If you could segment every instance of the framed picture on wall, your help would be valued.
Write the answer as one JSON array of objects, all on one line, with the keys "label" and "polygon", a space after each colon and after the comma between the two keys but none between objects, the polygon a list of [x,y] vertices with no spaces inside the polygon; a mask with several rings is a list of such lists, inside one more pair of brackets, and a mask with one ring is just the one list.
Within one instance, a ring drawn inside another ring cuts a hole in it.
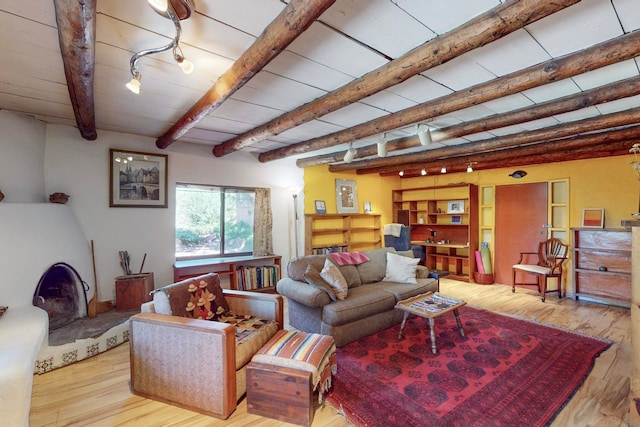
[{"label": "framed picture on wall", "polygon": [[316,200],[315,203],[315,208],[316,214],[326,214],[326,205],[324,200]]},{"label": "framed picture on wall", "polygon": [[366,213],[372,213],[372,202],[368,201],[365,201],[363,204],[363,212]]},{"label": "framed picture on wall", "polygon": [[587,228],[604,228],[604,208],[584,208],[582,218],[582,227]]},{"label": "framed picture on wall", "polygon": [[167,208],[167,170],[168,156],[164,155],[114,149],[110,149],[110,192],[109,207],[150,207]]},{"label": "framed picture on wall", "polygon": [[465,211],[465,204],[464,200],[452,200],[447,202],[447,213],[450,214],[464,213]]},{"label": "framed picture on wall", "polygon": [[452,215],[451,218],[451,224],[462,224],[462,215]]},{"label": "framed picture on wall", "polygon": [[358,213],[358,207],[356,185],[355,181],[349,180],[336,180],[336,191],[337,209],[338,213]]}]

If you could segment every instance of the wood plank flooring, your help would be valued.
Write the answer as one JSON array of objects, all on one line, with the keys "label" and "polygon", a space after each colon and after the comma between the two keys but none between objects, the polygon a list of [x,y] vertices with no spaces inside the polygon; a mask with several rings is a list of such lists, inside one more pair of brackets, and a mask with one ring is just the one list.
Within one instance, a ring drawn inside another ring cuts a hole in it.
[{"label": "wood plank flooring", "polygon": [[[564,298],[559,301],[555,294],[548,295],[545,303],[541,302],[534,288],[517,288],[514,295],[508,285],[479,285],[441,279],[441,292],[465,299],[469,305],[525,318],[613,341],[613,345],[597,359],[593,370],[576,394],[553,422],[553,427],[578,426],[628,426],[629,393],[631,366],[631,321],[628,309],[607,306]],[[129,389],[129,356],[127,342],[114,349],[72,365],[43,374],[34,376],[30,421],[31,427],[48,426],[195,426],[292,426],[290,424],[248,414],[245,398],[228,420],[220,420],[182,409],[132,395]],[[325,406],[317,411],[313,423],[313,427],[334,427],[347,425],[345,418],[331,407]]]}]

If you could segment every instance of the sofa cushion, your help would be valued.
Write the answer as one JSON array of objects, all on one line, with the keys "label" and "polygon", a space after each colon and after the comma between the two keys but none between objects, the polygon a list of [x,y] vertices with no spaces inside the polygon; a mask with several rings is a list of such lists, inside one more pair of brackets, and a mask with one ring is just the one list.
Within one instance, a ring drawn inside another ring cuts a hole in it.
[{"label": "sofa cushion", "polygon": [[395,297],[390,293],[366,285],[349,290],[349,294],[346,300],[329,304],[323,307],[322,318],[323,322],[332,326],[338,326],[371,316],[385,311],[392,310],[396,303]]},{"label": "sofa cushion", "polygon": [[305,256],[298,257],[290,260],[287,265],[287,276],[292,279],[296,281],[305,282],[304,274],[308,265],[313,265],[319,271],[321,271],[324,265],[325,261],[327,257],[324,255],[307,255]]},{"label": "sofa cushion", "polygon": [[223,313],[229,311],[229,307],[225,299],[220,286],[219,276],[215,273],[209,273],[209,274],[187,279],[155,290],[153,296],[154,306],[156,313],[184,317],[193,317],[191,313],[187,311],[187,307],[193,296],[189,291],[190,285],[193,285],[191,289],[204,289],[198,287],[204,282],[208,291],[215,296],[216,313],[220,311]]},{"label": "sofa cushion", "polygon": [[384,282],[368,284],[367,287],[391,294],[397,302],[410,298],[417,295],[429,292],[434,292],[438,291],[438,283],[436,279],[430,278],[426,278],[424,279],[417,279],[417,284],[408,284]]},{"label": "sofa cushion", "polygon": [[327,293],[327,294],[332,301],[336,301],[337,299],[335,292],[331,286],[321,277],[320,272],[317,268],[310,264],[307,268],[304,274],[304,278],[307,283]]},{"label": "sofa cushion", "polygon": [[219,283],[210,283],[206,280],[200,279],[189,284],[187,290],[190,295],[190,299],[186,306],[186,310],[193,318],[197,318],[205,320],[218,320],[220,316],[229,311],[221,288]]},{"label": "sofa cushion", "polygon": [[225,323],[232,324],[235,326],[236,344],[236,371],[249,362],[252,357],[278,330],[278,326],[276,322],[272,320],[266,320],[251,316],[245,316],[239,315],[228,314],[220,316],[219,321]]},{"label": "sofa cushion", "polygon": [[347,283],[348,288],[353,288],[361,285],[362,284],[359,273],[355,265],[345,265],[343,266],[338,266],[338,268],[345,279]]},{"label": "sofa cushion", "polygon": [[342,274],[338,268],[331,260],[327,258],[321,271],[320,275],[333,289],[338,300],[343,300],[347,297],[348,293],[348,286],[347,282]]},{"label": "sofa cushion", "polygon": [[364,251],[364,253],[369,259],[369,261],[358,265],[357,268],[360,278],[362,284],[372,283],[381,281],[386,272],[386,254],[389,252],[395,252],[395,249],[386,247],[372,250]]},{"label": "sofa cushion", "polygon": [[393,253],[388,252],[386,255],[387,260],[386,265],[386,272],[383,281],[388,282],[407,283],[416,284],[416,271],[419,260],[418,258],[411,258]]}]

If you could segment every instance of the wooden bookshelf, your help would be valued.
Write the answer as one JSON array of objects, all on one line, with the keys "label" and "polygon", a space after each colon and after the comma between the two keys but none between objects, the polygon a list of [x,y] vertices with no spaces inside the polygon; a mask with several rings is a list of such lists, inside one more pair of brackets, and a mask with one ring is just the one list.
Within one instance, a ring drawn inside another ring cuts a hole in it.
[{"label": "wooden bookshelf", "polygon": [[412,244],[423,246],[425,253],[425,264],[429,269],[449,271],[449,278],[464,281],[471,281],[476,267],[475,260],[475,252],[478,248],[478,187],[473,184],[457,184],[451,185],[392,190],[392,198],[394,221],[410,226]]},{"label": "wooden bookshelf", "polygon": [[305,214],[305,255],[328,253],[332,251],[351,252],[378,248],[382,247],[381,222],[381,216],[374,214]]}]

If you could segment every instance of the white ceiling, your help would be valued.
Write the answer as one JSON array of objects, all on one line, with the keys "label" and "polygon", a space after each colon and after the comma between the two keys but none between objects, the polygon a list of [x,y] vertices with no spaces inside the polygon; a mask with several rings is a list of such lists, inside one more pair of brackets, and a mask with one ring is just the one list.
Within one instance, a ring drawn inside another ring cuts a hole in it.
[{"label": "white ceiling", "polygon": [[[441,34],[500,4],[499,0],[339,0],[273,61],[171,147],[192,143],[214,146],[330,92]],[[95,99],[96,124],[98,129],[158,137],[168,130],[213,84],[254,41],[287,4],[278,0],[196,0],[196,13],[182,24],[184,55],[196,65],[194,73],[185,76],[175,64],[170,52],[143,57],[139,63],[143,89],[137,97],[123,87],[130,78],[129,61],[134,52],[167,44],[173,36],[173,24],[153,11],[145,0],[97,0]],[[513,72],[640,29],[640,0],[584,0],[489,44],[422,73],[365,99],[243,149],[260,153],[294,144],[372,120]],[[53,0],[0,0],[0,36],[4,60],[0,72],[0,108],[31,114],[46,122],[75,125],[60,52]],[[639,74],[638,58],[431,119],[431,126],[438,128],[505,112],[579,92]],[[452,145],[554,125],[640,105],[639,96],[443,142]],[[415,134],[414,125],[388,133],[390,138]],[[314,152],[301,157],[344,150],[345,145]],[[375,137],[353,143],[355,147],[375,143]]]}]

